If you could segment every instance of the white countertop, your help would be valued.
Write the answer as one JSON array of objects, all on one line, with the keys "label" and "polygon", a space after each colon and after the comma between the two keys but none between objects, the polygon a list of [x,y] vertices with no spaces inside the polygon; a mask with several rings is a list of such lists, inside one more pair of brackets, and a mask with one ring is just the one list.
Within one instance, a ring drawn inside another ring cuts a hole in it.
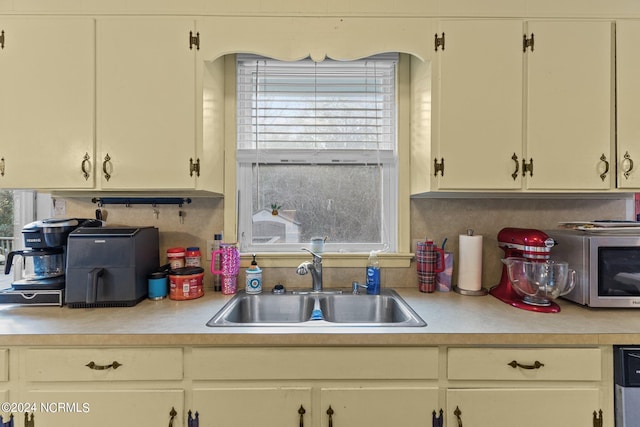
[{"label": "white countertop", "polygon": [[640,309],[590,309],[560,299],[561,313],[537,313],[514,308],[490,296],[464,296],[453,292],[425,294],[415,289],[395,289],[427,323],[427,327],[352,327],[346,326],[324,327],[207,327],[206,323],[231,297],[207,290],[205,296],[196,300],[178,301],[167,299],[156,301],[146,300],[133,307],[74,309],[63,307],[48,307],[0,305],[0,345],[348,345],[437,345],[441,344],[498,345],[585,345],[640,344]]}]

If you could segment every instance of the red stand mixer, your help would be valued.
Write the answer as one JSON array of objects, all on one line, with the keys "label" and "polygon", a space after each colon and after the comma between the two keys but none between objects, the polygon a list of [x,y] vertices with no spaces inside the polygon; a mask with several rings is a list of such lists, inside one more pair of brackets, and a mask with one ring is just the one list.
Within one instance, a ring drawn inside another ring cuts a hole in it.
[{"label": "red stand mixer", "polygon": [[[554,240],[545,233],[539,230],[534,229],[514,228],[503,228],[498,234],[497,238],[499,247],[505,252],[505,259],[512,258],[518,258],[528,262],[545,262],[549,260],[551,248],[556,244]],[[509,278],[507,270],[507,265],[504,264],[501,279],[499,284],[490,289],[489,293],[504,302],[518,308],[532,311],[552,313],[560,311],[560,307],[553,301],[549,301],[549,304],[544,306],[534,305],[524,301],[522,296],[515,289]]]}]

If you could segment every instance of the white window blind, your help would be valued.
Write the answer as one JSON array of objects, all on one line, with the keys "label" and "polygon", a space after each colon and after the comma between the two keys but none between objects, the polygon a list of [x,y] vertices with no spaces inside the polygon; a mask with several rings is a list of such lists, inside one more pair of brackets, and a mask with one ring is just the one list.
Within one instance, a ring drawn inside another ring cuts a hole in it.
[{"label": "white window blind", "polygon": [[318,63],[308,60],[293,62],[283,62],[271,59],[242,55],[238,57],[238,143],[238,149],[274,149],[307,150],[338,149],[393,150],[395,146],[395,68],[398,54],[388,54],[355,61],[341,62],[328,59]]}]

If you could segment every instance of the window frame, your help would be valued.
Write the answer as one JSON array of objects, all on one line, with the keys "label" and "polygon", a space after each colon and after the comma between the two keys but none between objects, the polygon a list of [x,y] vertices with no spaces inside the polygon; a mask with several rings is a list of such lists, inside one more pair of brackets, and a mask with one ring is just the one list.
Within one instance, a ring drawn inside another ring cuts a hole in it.
[{"label": "window frame", "polygon": [[[241,252],[253,253],[278,252],[298,252],[304,247],[309,247],[308,242],[267,244],[253,242],[253,220],[252,191],[244,190],[252,188],[253,168],[255,164],[289,164],[334,165],[339,164],[350,165],[379,165],[381,169],[381,182],[382,200],[380,216],[381,216],[381,243],[342,242],[332,242],[330,236],[325,245],[325,252],[354,253],[369,253],[372,249],[395,253],[398,251],[399,185],[398,149],[399,143],[398,117],[399,113],[398,78],[398,58],[395,63],[393,103],[394,109],[394,150],[353,149],[321,150],[239,149],[234,141],[235,153],[237,209],[238,238]],[[237,117],[234,125],[239,126]],[[247,210],[246,205],[252,208]]]},{"label": "window frame", "polygon": [[[379,258],[382,267],[410,268],[414,256],[410,229],[411,213],[411,190],[412,174],[410,170],[412,166],[411,155],[412,115],[411,108],[414,96],[412,92],[412,70],[414,62],[427,63],[427,70],[431,70],[432,64],[429,59],[424,60],[401,52],[396,70],[397,85],[398,171],[398,241],[396,253],[380,253]],[[237,178],[236,143],[236,53],[223,56],[224,99],[224,114],[225,118],[224,137],[224,174],[223,193],[224,197],[223,210],[224,234],[226,242],[238,242],[238,197],[236,185]],[[308,254],[302,250],[294,252],[273,252],[260,254],[260,266],[270,268],[296,268],[301,261],[308,260]],[[368,254],[362,253],[324,253],[323,264],[327,267],[365,267]],[[252,257],[252,253],[241,253],[241,265],[249,267]],[[430,119],[428,116],[420,119]],[[424,143],[428,143],[429,133],[427,139]],[[427,88],[430,93],[430,84]]]}]

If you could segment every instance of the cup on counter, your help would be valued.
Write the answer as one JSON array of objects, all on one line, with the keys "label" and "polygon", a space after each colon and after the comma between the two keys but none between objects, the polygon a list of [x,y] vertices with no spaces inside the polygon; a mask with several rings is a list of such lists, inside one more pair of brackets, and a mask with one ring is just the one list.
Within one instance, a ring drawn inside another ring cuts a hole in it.
[{"label": "cup on counter", "polygon": [[416,259],[418,278],[418,284],[420,292],[433,293],[436,289],[436,274],[445,270],[444,250],[436,247],[432,240],[428,240],[424,242],[417,242]]},{"label": "cup on counter", "polygon": [[163,299],[167,296],[168,292],[168,281],[167,276],[168,276],[166,271],[160,271],[149,274],[148,279],[148,298],[152,300],[158,300]]}]

